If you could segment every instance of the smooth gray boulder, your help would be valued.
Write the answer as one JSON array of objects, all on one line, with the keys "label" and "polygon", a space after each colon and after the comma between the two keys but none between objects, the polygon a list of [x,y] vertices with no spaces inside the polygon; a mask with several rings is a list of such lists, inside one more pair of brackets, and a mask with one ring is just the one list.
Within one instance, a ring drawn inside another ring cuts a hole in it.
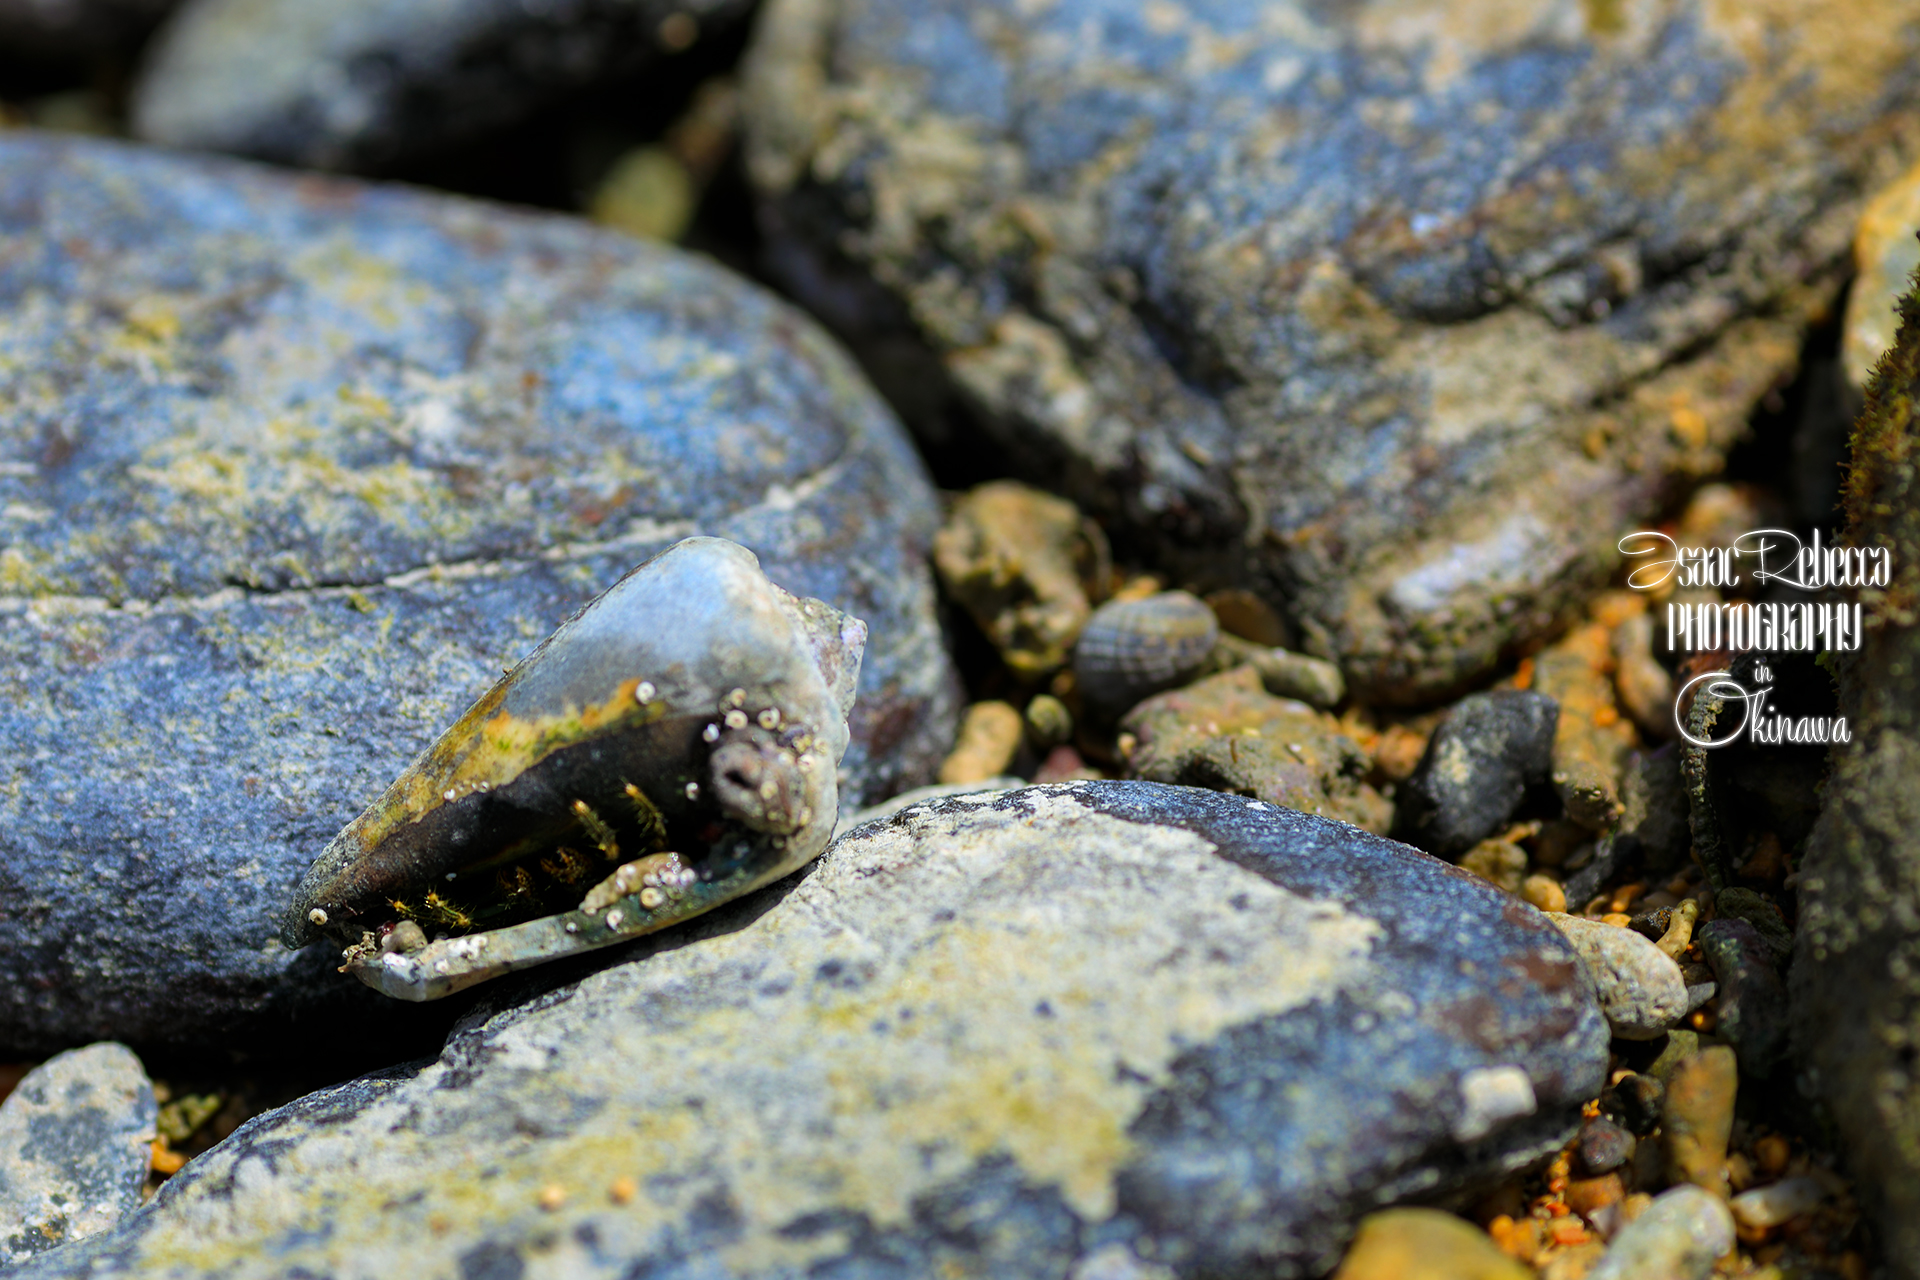
[{"label": "smooth gray boulder", "polygon": [[30,1071],[0,1105],[0,1269],[112,1228],[140,1206],[156,1132],[157,1106],[153,1089],[138,1058],[122,1044],[103,1042],[57,1055]]},{"label": "smooth gray boulder", "polygon": [[[1706,0],[1512,5],[1502,0],[1113,4],[1106,0],[769,0],[747,64],[749,154],[776,270],[922,401],[943,375],[1037,480],[1061,488],[1194,585],[1252,585],[1291,614],[1310,653],[1337,660],[1360,701],[1429,701],[1483,679],[1504,651],[1544,633],[1603,577],[1618,538],[1658,512],[1679,484],[1716,471],[1751,409],[1796,364],[1804,326],[1835,303],[1863,189],[1900,168],[1905,119],[1920,101],[1920,3],[1897,0],[1838,23],[1825,0],[1786,0],[1757,15]],[[916,367],[898,338],[909,331],[932,353]]]},{"label": "smooth gray boulder", "polygon": [[1480,1186],[1564,1143],[1606,1075],[1606,1032],[1569,949],[1544,917],[1453,867],[1351,827],[1235,796],[1148,783],[1091,782],[938,799],[855,828],[803,877],[728,906],[573,983],[506,990],[451,1037],[442,1055],[326,1090],[254,1119],[167,1184],[148,1211],[113,1236],[76,1246],[22,1272],[22,1280],[84,1275],[100,1265],[159,1275],[413,1274],[630,1276],[1063,1276],[1126,1252],[1176,1273],[1317,1277],[1334,1265],[1357,1217],[1382,1203]]},{"label": "smooth gray boulder", "polygon": [[0,147],[0,1048],[25,1056],[99,1038],[301,1052],[345,1046],[368,1007],[338,1008],[337,958],[283,951],[271,922],[316,854],[476,697],[572,612],[655,552],[698,532],[747,545],[773,581],[865,620],[870,632],[839,792],[849,808],[930,779],[952,736],[959,691],[936,624],[926,552],[939,515],[933,493],[897,422],[835,346],[797,312],[705,260],[595,230],[575,220],[113,144],[5,133]]}]

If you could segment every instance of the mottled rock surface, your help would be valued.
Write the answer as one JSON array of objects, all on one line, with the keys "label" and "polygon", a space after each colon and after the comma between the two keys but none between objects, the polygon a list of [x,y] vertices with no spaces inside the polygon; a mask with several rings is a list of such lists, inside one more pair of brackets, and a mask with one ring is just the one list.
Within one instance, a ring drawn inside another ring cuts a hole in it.
[{"label": "mottled rock surface", "polygon": [[844,836],[806,877],[721,909],[678,938],[659,937],[617,965],[465,1025],[439,1056],[327,1090],[256,1119],[167,1184],[149,1210],[116,1234],[55,1255],[22,1276],[79,1275],[100,1261],[154,1275],[340,1273],[380,1262],[383,1274],[762,1275],[1063,1276],[1126,1252],[1179,1273],[1321,1276],[1335,1264],[1357,1217],[1386,1201],[1476,1183],[1566,1139],[1606,1071],[1605,1032],[1569,952],[1544,918],[1436,860],[1334,823],[1232,796],[1136,783],[1076,783],[918,805]]},{"label": "mottled rock surface", "polygon": [[512,124],[569,93],[642,71],[683,51],[697,40],[736,31],[752,8],[751,0],[573,0],[545,5],[508,0],[435,0],[431,3],[395,3],[391,0],[189,0],[155,38],[133,90],[132,118],[137,137],[180,148],[231,152],[311,168],[369,171]]},{"label": "mottled rock surface", "polygon": [[1704,1280],[1714,1272],[1716,1260],[1735,1245],[1734,1221],[1721,1199],[1696,1187],[1682,1186],[1663,1193],[1611,1243],[1602,1261],[1587,1273],[1587,1280]]},{"label": "mottled rock surface", "polygon": [[1659,1038],[1689,1010],[1687,984],[1677,963],[1645,938],[1630,929],[1566,914],[1550,916],[1580,955],[1614,1035],[1625,1039],[1644,1040]]},{"label": "mottled rock surface", "polygon": [[1245,666],[1142,701],[1121,721],[1121,729],[1137,739],[1126,765],[1131,775],[1153,781],[1233,792],[1306,812],[1320,814],[1384,834],[1392,818],[1391,805],[1365,781],[1370,763],[1363,749],[1343,732],[1334,718],[1303,703],[1266,694],[1258,670]]},{"label": "mottled rock surface", "polygon": [[845,358],[800,315],[706,262],[563,220],[332,179],[292,178],[241,165],[14,133],[0,137],[0,839],[0,1045],[25,1053],[111,1035],[135,1044],[200,1038],[298,992],[334,990],[330,966],[296,961],[271,940],[270,918],[318,850],[509,665],[623,572],[684,535],[710,532],[748,545],[774,582],[863,618],[871,627],[841,791],[848,806],[930,778],[951,735],[957,690],[935,625],[925,555],[938,512],[899,427]]},{"label": "mottled rock surface", "polygon": [[1427,699],[1468,682],[1592,585],[1619,536],[1659,506],[1669,478],[1713,471],[1753,405],[1796,360],[1802,323],[1834,298],[1864,186],[1897,168],[1920,83],[1920,5],[1882,0],[1836,23],[1823,0],[1776,0],[1761,11],[1700,0],[1512,6],[1501,0],[1364,5],[896,0],[772,0],[758,27],[747,78],[750,157],[783,271],[804,297],[852,333],[888,337],[910,325],[1024,463],[1177,562],[1234,572],[1288,604],[1309,651],[1339,660],[1362,699]]},{"label": "mottled rock surface", "polygon": [[0,1268],[110,1229],[139,1207],[156,1129],[157,1108],[153,1089],[138,1058],[121,1044],[105,1042],[57,1055],[31,1071],[0,1105]]},{"label": "mottled rock surface", "polygon": [[1920,1277],[1920,1077],[1914,1070],[1915,1045],[1920,1045],[1920,787],[1920,598],[1920,302],[1911,294],[1903,301],[1900,337],[1881,365],[1853,435],[1852,462],[1845,498],[1850,544],[1888,546],[1893,576],[1888,586],[1859,591],[1869,622],[1861,651],[1839,658],[1840,712],[1848,717],[1853,741],[1832,751],[1833,771],[1824,788],[1824,803],[1802,863],[1795,957],[1790,976],[1795,1048],[1839,1128],[1855,1183],[1878,1219],[1889,1265],[1897,1276]]},{"label": "mottled rock surface", "polygon": [[1441,856],[1454,857],[1495,833],[1510,818],[1531,785],[1544,782],[1550,773],[1558,710],[1553,698],[1537,692],[1507,690],[1469,695],[1450,709],[1433,732],[1422,758],[1397,795],[1395,834]]}]

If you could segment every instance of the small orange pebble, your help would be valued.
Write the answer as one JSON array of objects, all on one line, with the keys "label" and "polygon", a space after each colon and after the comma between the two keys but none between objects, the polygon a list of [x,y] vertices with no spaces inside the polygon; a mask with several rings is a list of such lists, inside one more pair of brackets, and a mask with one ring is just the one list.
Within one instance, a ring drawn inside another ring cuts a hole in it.
[{"label": "small orange pebble", "polygon": [[149,1162],[152,1172],[164,1177],[177,1173],[187,1162],[187,1156],[169,1149],[166,1137],[157,1137],[151,1142]]},{"label": "small orange pebble", "polygon": [[558,1210],[564,1205],[568,1194],[566,1188],[558,1184],[548,1184],[539,1193],[537,1200],[540,1208],[546,1211],[551,1212]]},{"label": "small orange pebble", "polygon": [[1644,882],[1634,882],[1618,888],[1613,894],[1609,903],[1609,910],[1613,912],[1628,912],[1634,902],[1645,894],[1647,887]]},{"label": "small orange pebble", "polygon": [[1689,1025],[1697,1032],[1704,1034],[1712,1032],[1716,1023],[1713,1011],[1708,1009],[1700,1009],[1691,1015],[1689,1019]]},{"label": "small orange pebble", "polygon": [[1591,722],[1595,728],[1605,728],[1618,722],[1620,717],[1616,709],[1610,705],[1603,704],[1595,708],[1591,716]]},{"label": "small orange pebble", "polygon": [[638,1193],[638,1182],[630,1176],[621,1176],[612,1183],[608,1191],[610,1201],[617,1205],[628,1204]]},{"label": "small orange pebble", "polygon": [[1517,690],[1526,690],[1531,688],[1534,676],[1534,663],[1532,657],[1525,657],[1520,660],[1514,673],[1512,687]]},{"label": "small orange pebble", "polygon": [[1532,1263],[1541,1249],[1540,1224],[1531,1218],[1517,1222],[1501,1214],[1488,1225],[1489,1236],[1501,1251],[1523,1262]]},{"label": "small orange pebble", "polygon": [[1791,1156],[1791,1145],[1783,1136],[1770,1134],[1757,1139],[1753,1145],[1754,1157],[1762,1173],[1771,1178],[1778,1178],[1786,1169]]},{"label": "small orange pebble", "polygon": [[1603,923],[1622,928],[1628,928],[1631,924],[1631,917],[1618,909],[1609,911],[1601,917]]},{"label": "small orange pebble", "polygon": [[1585,1226],[1578,1218],[1569,1215],[1554,1218],[1547,1225],[1547,1233],[1550,1240],[1561,1246],[1571,1246],[1586,1243],[1591,1237]]},{"label": "small orange pebble", "polygon": [[1736,1194],[1745,1190],[1752,1186],[1756,1180],[1752,1162],[1743,1153],[1733,1152],[1727,1158],[1726,1165],[1729,1183],[1732,1190]]},{"label": "small orange pebble", "polygon": [[1565,1198],[1569,1209],[1583,1218],[1591,1219],[1596,1212],[1623,1201],[1625,1194],[1624,1185],[1619,1175],[1612,1172],[1593,1178],[1575,1180],[1569,1183]]}]

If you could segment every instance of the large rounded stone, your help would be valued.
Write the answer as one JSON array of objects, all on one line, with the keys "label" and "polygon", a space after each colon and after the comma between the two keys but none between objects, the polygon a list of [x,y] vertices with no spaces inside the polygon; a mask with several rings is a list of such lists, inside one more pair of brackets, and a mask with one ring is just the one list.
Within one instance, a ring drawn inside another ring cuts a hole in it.
[{"label": "large rounded stone", "polygon": [[853,829],[805,877],[718,910],[690,933],[647,941],[630,960],[468,1024],[439,1057],[333,1088],[256,1119],[169,1183],[151,1209],[116,1235],[63,1252],[22,1276],[81,1275],[97,1259],[177,1274],[347,1274],[368,1267],[423,1274],[728,1275],[1058,1276],[1126,1250],[1180,1274],[1318,1276],[1333,1267],[1357,1217],[1385,1202],[1480,1184],[1562,1143],[1605,1078],[1606,1034],[1569,951],[1545,919],[1453,867],[1345,825],[1233,796],[1154,784],[1102,781],[939,799]]},{"label": "large rounded stone", "polygon": [[1796,361],[1803,324],[1834,300],[1862,185],[1876,165],[1894,172],[1920,89],[1920,3],[1882,0],[1838,23],[1825,0],[1779,0],[1760,12],[1707,0],[1613,3],[1422,0],[1401,4],[1114,4],[1106,0],[770,0],[749,63],[750,166],[767,200],[775,263],[820,312],[881,344],[910,324],[1027,467],[1158,550],[1181,577],[1241,574],[1290,607],[1311,651],[1339,659],[1360,698],[1422,700],[1468,683],[1597,581],[1619,538],[1660,507],[1672,479],[1714,471],[1754,405]]},{"label": "large rounded stone", "polygon": [[155,38],[133,91],[132,124],[138,137],[167,145],[237,153],[304,166],[365,172],[413,159],[521,121],[567,94],[654,69],[702,37],[736,35],[752,7],[751,0],[576,0],[537,4],[514,0],[434,0],[430,3],[394,3],[390,0],[189,0]]},{"label": "large rounded stone", "polygon": [[706,262],[549,217],[128,147],[0,135],[0,1045],[25,1053],[110,1034],[135,1044],[200,1040],[337,983],[322,956],[298,964],[273,941],[272,917],[317,851],[510,664],[634,564],[695,531],[746,544],[777,583],[863,618],[871,628],[841,792],[849,807],[930,778],[951,735],[958,692],[935,625],[925,553],[938,518],[931,490],[893,418],[820,331],[787,307]]}]

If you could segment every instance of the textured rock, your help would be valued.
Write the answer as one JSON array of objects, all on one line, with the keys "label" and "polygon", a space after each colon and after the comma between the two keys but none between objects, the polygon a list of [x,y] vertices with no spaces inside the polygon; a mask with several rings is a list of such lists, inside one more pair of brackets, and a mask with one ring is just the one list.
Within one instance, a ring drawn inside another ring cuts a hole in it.
[{"label": "textured rock", "polygon": [[1305,812],[1323,814],[1374,831],[1385,832],[1391,816],[1390,804],[1365,782],[1368,758],[1332,717],[1303,704],[1267,695],[1256,670],[1249,665],[1146,700],[1125,717],[1120,727],[1138,740],[1126,765],[1133,776],[1160,782],[1234,792]]},{"label": "textured rock", "polygon": [[1530,785],[1547,780],[1558,711],[1552,698],[1533,692],[1501,691],[1469,695],[1450,709],[1435,730],[1414,773],[1400,789],[1395,818],[1396,835],[1444,857],[1455,857],[1498,831],[1517,808]]},{"label": "textured rock", "polygon": [[1663,1110],[1663,1122],[1669,1177],[1676,1182],[1686,1181],[1710,1191],[1724,1200],[1728,1193],[1726,1162],[1738,1086],[1738,1074],[1734,1050],[1724,1045],[1710,1045],[1680,1059],[1669,1072]]},{"label": "textured rock", "polygon": [[1570,818],[1596,832],[1610,829],[1624,815],[1623,782],[1635,736],[1631,722],[1619,714],[1611,672],[1613,665],[1611,632],[1605,624],[1597,622],[1578,627],[1537,657],[1534,687],[1559,705],[1552,749],[1552,780]]},{"label": "textured rock", "polygon": [[1758,930],[1745,920],[1724,918],[1707,922],[1696,931],[1697,944],[1711,967],[1718,986],[1715,1031],[1734,1046],[1743,1075],[1764,1079],[1787,1053],[1789,1031],[1787,993],[1774,967],[1772,951]]},{"label": "textured rock", "polygon": [[1209,663],[1223,669],[1242,664],[1252,665],[1259,673],[1268,692],[1280,697],[1294,698],[1323,709],[1335,707],[1345,696],[1344,680],[1336,664],[1281,648],[1257,645],[1230,634],[1221,634]]},{"label": "textured rock", "polygon": [[1691,1185],[1674,1188],[1655,1198],[1651,1205],[1621,1231],[1597,1266],[1586,1273],[1587,1280],[1704,1280],[1713,1273],[1715,1261],[1734,1246],[1734,1225],[1727,1208],[1718,1198]]},{"label": "textured rock", "polygon": [[1389,1209],[1364,1218],[1334,1280],[1531,1280],[1533,1272],[1499,1250],[1484,1232],[1455,1216],[1432,1208]]},{"label": "textured rock", "polygon": [[1856,277],[1848,296],[1842,342],[1842,361],[1847,380],[1856,391],[1866,389],[1875,363],[1893,345],[1899,327],[1899,301],[1910,288],[1913,273],[1920,263],[1920,166],[1915,166],[1876,194],[1863,211],[1854,237],[1853,252]]},{"label": "textured rock", "polygon": [[1343,826],[1237,797],[1136,783],[1078,783],[917,805],[842,837],[807,877],[716,911],[689,936],[645,944],[622,963],[466,1024],[440,1056],[324,1091],[256,1119],[168,1183],[152,1207],[116,1235],[59,1254],[23,1276],[80,1275],[98,1258],[150,1275],[332,1273],[377,1256],[384,1272],[508,1274],[543,1266],[582,1276],[679,1273],[1057,1276],[1112,1263],[1117,1246],[1178,1274],[1324,1275],[1359,1215],[1396,1198],[1480,1185],[1565,1140],[1606,1072],[1605,1031],[1569,952],[1543,918],[1431,858]]},{"label": "textured rock", "polygon": [[1703,0],[1512,7],[1499,0],[1399,5],[1022,3],[1018,0],[773,0],[758,26],[747,79],[750,160],[789,280],[850,327],[886,337],[911,324],[1025,464],[1178,559],[1244,573],[1292,610],[1309,652],[1338,659],[1362,700],[1429,698],[1484,673],[1513,640],[1543,632],[1612,557],[1615,540],[1659,507],[1669,476],[1711,472],[1757,400],[1796,359],[1803,320],[1834,297],[1863,183],[1901,163],[1895,140],[1920,84],[1914,5],[1887,0],[1837,26],[1823,0],[1778,0],[1760,17]]},{"label": "textured rock", "polygon": [[1689,1009],[1687,987],[1678,965],[1649,941],[1630,929],[1561,913],[1550,917],[1578,951],[1615,1036],[1642,1041],[1659,1037]]},{"label": "textured rock", "polygon": [[68,1242],[94,1236],[114,1226],[139,1207],[156,1129],[156,1100],[139,1058],[122,1045],[105,1042],[57,1055],[30,1072],[0,1105],[0,1268],[14,1264]]},{"label": "textured rock", "polygon": [[840,791],[848,806],[930,778],[951,735],[957,690],[939,639],[924,556],[936,517],[933,496],[894,421],[832,344],[791,310],[704,262],[561,219],[116,145],[0,136],[0,544],[0,1036],[21,1053],[112,1034],[129,1042],[196,1041],[302,993],[333,992],[339,978],[271,943],[270,918],[319,849],[509,664],[623,572],[684,535],[713,532],[749,546],[776,583],[864,618],[871,629]]},{"label": "textured rock", "polygon": [[1582,1169],[1589,1175],[1599,1175],[1617,1168],[1633,1157],[1637,1145],[1633,1134],[1624,1127],[1602,1117],[1588,1119],[1582,1129],[1578,1142],[1577,1151]]},{"label": "textured rock", "polygon": [[737,29],[752,6],[749,0],[582,0],[536,5],[509,0],[440,0],[427,4],[395,4],[385,0],[331,0],[321,7],[292,0],[189,0],[155,38],[133,90],[133,130],[142,139],[175,147],[232,152],[306,167],[367,171],[516,122],[569,93],[648,69],[700,38]]},{"label": "textured rock", "polygon": [[1846,496],[1849,543],[1888,546],[1893,578],[1886,587],[1857,593],[1869,621],[1862,651],[1837,658],[1842,712],[1851,726],[1852,742],[1834,750],[1821,813],[1801,863],[1795,958],[1790,975],[1796,1052],[1844,1138],[1844,1150],[1865,1202],[1878,1218],[1887,1258],[1896,1276],[1920,1277],[1920,1077],[1913,1072],[1913,1046],[1920,1043],[1920,792],[1920,621],[1920,428],[1914,412],[1920,391],[1920,307],[1911,294],[1903,301],[1900,339],[1882,364],[1854,433]]}]

